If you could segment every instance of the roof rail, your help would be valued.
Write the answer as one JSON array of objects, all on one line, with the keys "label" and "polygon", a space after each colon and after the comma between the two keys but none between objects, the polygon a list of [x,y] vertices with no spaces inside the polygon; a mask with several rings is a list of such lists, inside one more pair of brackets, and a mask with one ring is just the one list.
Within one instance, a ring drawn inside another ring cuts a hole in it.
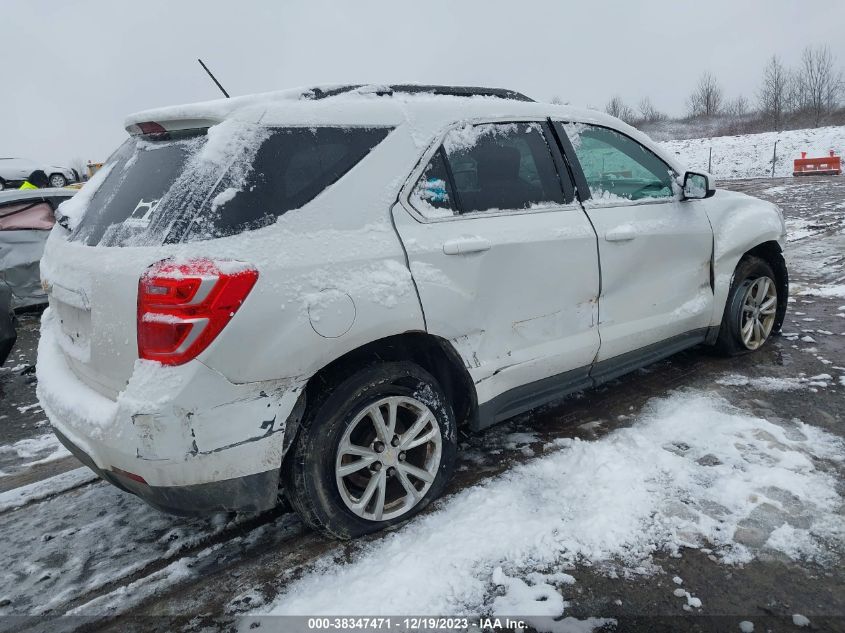
[{"label": "roof rail", "polygon": [[[533,102],[534,100],[519,92],[506,89],[466,86],[454,86],[411,84],[397,84],[385,86],[374,85],[371,94],[382,96],[390,96],[397,93],[404,94],[425,94],[466,97],[481,96],[528,102]],[[300,98],[307,100],[319,100],[336,96],[345,93],[364,88],[364,84],[352,84],[323,89],[317,87],[304,91]]]}]

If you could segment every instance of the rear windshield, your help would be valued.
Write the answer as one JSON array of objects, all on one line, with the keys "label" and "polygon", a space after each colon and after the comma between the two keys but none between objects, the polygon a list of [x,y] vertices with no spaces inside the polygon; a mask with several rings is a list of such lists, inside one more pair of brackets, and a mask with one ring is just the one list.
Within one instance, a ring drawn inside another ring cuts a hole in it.
[{"label": "rear windshield", "polygon": [[132,137],[122,145],[103,169],[108,170],[72,232],[71,239],[93,246],[139,246],[217,238],[267,226],[287,211],[301,207],[339,179],[369,153],[390,132],[389,128],[340,127],[310,127],[271,128],[235,121],[227,121],[206,130],[193,130],[167,134],[165,138]]}]

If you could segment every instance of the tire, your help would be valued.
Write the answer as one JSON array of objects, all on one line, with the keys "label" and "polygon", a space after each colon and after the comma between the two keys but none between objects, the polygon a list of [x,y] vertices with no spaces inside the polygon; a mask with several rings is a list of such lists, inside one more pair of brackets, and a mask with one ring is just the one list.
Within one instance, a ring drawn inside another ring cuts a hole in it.
[{"label": "tire", "polygon": [[[753,256],[745,256],[739,263],[734,273],[715,347],[718,352],[727,356],[734,356],[748,353],[758,350],[774,335],[779,331],[783,320],[787,298],[779,296],[777,278],[771,266],[763,259]],[[760,329],[753,323],[754,319],[760,323]]]},{"label": "tire", "polygon": [[6,189],[6,185],[5,181],[1,178],[0,179],[0,191],[2,191]]},{"label": "tire", "polygon": [[[403,522],[419,512],[440,495],[454,470],[457,442],[456,423],[452,407],[439,384],[428,372],[409,361],[381,364],[363,369],[329,390],[324,390],[307,409],[292,454],[286,457],[282,475],[288,498],[296,511],[309,526],[338,539],[353,538]],[[390,410],[395,410],[393,444],[382,441],[390,435]],[[377,432],[374,411],[378,411],[385,424],[381,432]],[[402,451],[396,441],[404,441],[408,448]],[[432,478],[429,482],[417,477],[418,473]],[[417,446],[412,442],[431,438]],[[379,497],[383,508],[379,514]]]},{"label": "tire", "polygon": [[57,173],[53,173],[49,178],[49,183],[50,187],[57,188],[61,188],[65,187],[68,183],[67,178],[63,174]]}]

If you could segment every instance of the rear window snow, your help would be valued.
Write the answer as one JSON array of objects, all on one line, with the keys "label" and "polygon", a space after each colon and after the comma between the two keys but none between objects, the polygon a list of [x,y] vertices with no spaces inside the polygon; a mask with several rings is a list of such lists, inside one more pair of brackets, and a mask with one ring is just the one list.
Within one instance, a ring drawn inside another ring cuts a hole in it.
[{"label": "rear window snow", "polygon": [[147,246],[168,243],[213,239],[267,226],[287,211],[301,207],[339,179],[369,153],[390,132],[389,128],[342,127],[303,127],[271,128],[234,120],[228,120],[207,129],[172,132],[163,138],[134,137],[126,141],[112,157],[99,178],[83,190],[80,201],[69,210],[71,239],[93,246]]}]

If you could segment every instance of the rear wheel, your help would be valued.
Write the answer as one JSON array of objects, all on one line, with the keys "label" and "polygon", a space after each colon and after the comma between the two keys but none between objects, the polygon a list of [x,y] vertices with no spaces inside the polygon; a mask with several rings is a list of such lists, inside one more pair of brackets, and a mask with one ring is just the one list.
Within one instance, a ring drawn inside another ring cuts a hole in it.
[{"label": "rear wheel", "polygon": [[67,178],[63,175],[59,173],[55,173],[50,176],[49,181],[50,186],[56,188],[62,188],[66,186],[68,182]]},{"label": "rear wheel", "polygon": [[338,538],[350,538],[382,529],[408,519],[441,494],[453,471],[456,452],[456,431],[453,411],[440,386],[432,376],[413,363],[399,362],[379,365],[362,370],[322,395],[306,414],[293,454],[286,460],[285,477],[288,494],[292,505],[309,525]]},{"label": "rear wheel", "polygon": [[777,329],[779,306],[788,299],[778,296],[776,277],[771,267],[766,261],[754,256],[747,256],[740,261],[734,274],[724,313],[716,346],[719,351],[727,355],[735,355],[755,351],[763,346]]}]

